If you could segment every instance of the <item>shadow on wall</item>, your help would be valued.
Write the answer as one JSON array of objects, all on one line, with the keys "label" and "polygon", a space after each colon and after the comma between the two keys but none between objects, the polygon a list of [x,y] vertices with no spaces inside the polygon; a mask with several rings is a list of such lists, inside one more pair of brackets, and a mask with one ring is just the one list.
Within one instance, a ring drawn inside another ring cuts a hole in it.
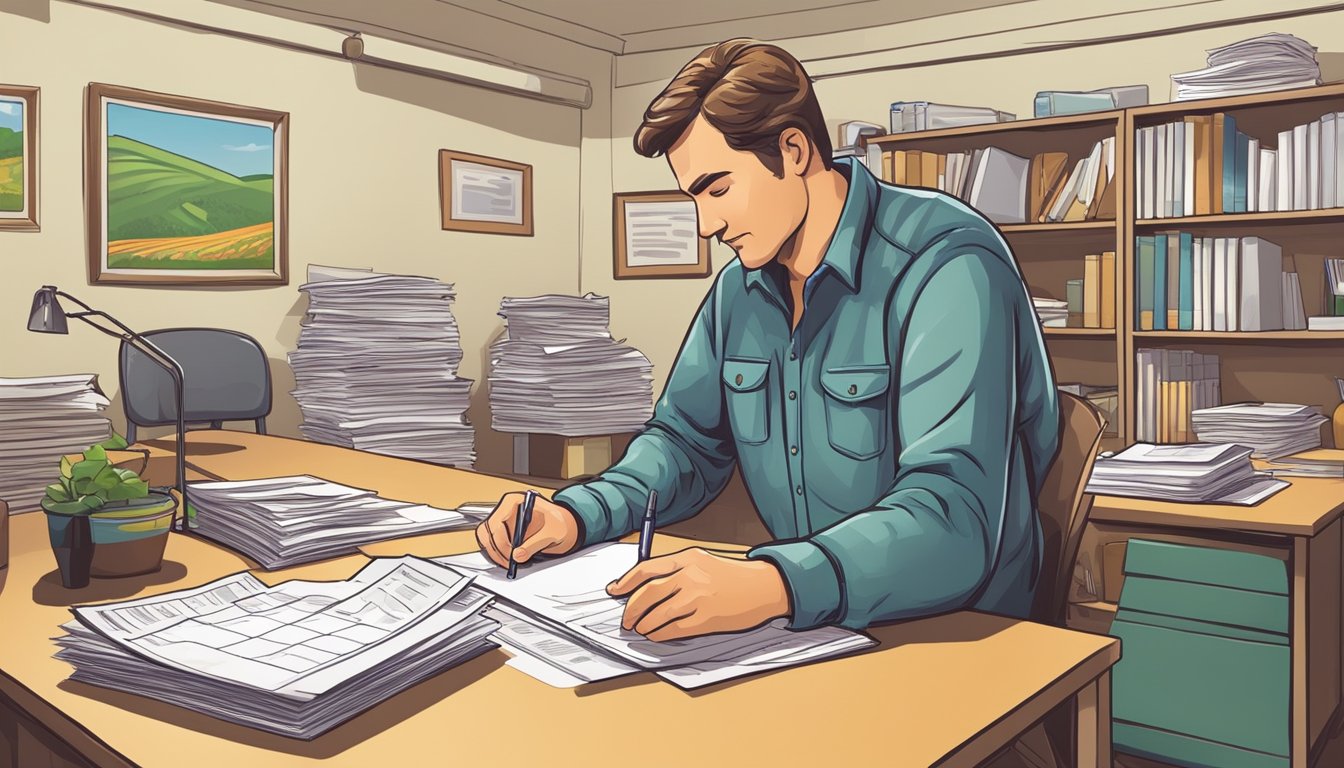
[{"label": "shadow on wall", "polygon": [[23,16],[44,23],[50,23],[50,0],[0,0],[0,12]]}]

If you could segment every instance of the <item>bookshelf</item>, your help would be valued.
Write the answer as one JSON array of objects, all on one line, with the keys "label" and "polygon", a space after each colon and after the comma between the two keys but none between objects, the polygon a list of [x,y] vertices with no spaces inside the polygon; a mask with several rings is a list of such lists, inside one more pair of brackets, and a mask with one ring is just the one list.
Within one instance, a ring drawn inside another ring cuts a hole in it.
[{"label": "bookshelf", "polygon": [[[1065,281],[1083,276],[1083,254],[1115,250],[1116,328],[1044,328],[1044,335],[1057,381],[1117,386],[1119,399],[1115,430],[1104,438],[1103,447],[1112,450],[1136,442],[1137,356],[1138,349],[1190,350],[1219,356],[1222,403],[1250,400],[1315,404],[1328,416],[1341,399],[1333,377],[1344,376],[1344,331],[1178,331],[1138,330],[1136,319],[1136,237],[1167,232],[1188,232],[1197,237],[1262,237],[1282,247],[1285,269],[1298,272],[1306,316],[1326,314],[1325,258],[1344,256],[1344,207],[1139,218],[1136,156],[1140,129],[1221,113],[1235,116],[1237,130],[1259,141],[1262,148],[1276,148],[1279,133],[1332,112],[1344,112],[1344,83],[1226,98],[1156,104],[1121,110],[872,137],[882,151],[965,152],[994,146],[1028,158],[1044,152],[1067,152],[1069,168],[1108,135],[1116,138],[1116,219],[996,225],[1012,248],[1032,295],[1064,299]],[[1333,443],[1326,427],[1322,443]]]}]

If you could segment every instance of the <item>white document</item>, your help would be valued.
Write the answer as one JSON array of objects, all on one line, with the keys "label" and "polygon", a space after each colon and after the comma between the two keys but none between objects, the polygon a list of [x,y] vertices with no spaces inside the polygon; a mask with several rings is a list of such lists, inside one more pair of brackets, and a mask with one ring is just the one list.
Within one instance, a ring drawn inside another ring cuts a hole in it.
[{"label": "white document", "polygon": [[[758,671],[810,661],[875,644],[871,638],[852,631],[830,627],[797,632],[786,629],[783,619],[743,632],[657,642],[621,627],[624,602],[608,595],[605,587],[637,563],[637,548],[634,544],[612,543],[593,547],[566,558],[522,566],[516,580],[507,580],[504,570],[491,563],[480,552],[440,558],[435,561],[475,577],[475,585],[498,596],[506,604],[517,608],[515,614],[580,646],[589,646],[628,665],[651,671],[690,666],[668,680],[684,687],[694,687]],[[575,674],[568,664],[565,671]]]},{"label": "white document", "polygon": [[[439,612],[468,587],[471,579],[419,558],[377,559],[352,580],[343,582],[290,581],[269,588],[249,574],[236,574],[191,591],[119,603],[75,608],[77,619],[127,650],[175,669],[306,700],[366,671],[410,642],[419,642],[474,614],[488,597],[477,590],[455,610]],[[427,624],[428,633],[411,631],[433,613],[439,620]]]},{"label": "white document", "polygon": [[658,265],[696,265],[699,257],[699,235],[695,203],[688,199],[684,201],[647,202],[628,200],[624,204],[626,265],[632,267]]}]

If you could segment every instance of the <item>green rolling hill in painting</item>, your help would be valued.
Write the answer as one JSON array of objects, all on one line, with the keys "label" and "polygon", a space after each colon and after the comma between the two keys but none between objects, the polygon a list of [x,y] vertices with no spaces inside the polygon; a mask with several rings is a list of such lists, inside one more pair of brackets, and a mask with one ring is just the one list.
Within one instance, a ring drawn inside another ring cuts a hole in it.
[{"label": "green rolling hill in painting", "polygon": [[113,268],[268,269],[273,267],[273,176],[259,175],[240,178],[211,166],[124,136],[110,136],[107,141],[108,167],[108,266]]},{"label": "green rolling hill in painting", "polygon": [[24,133],[8,128],[0,127],[0,211],[23,211],[23,192],[24,170],[22,157]]}]

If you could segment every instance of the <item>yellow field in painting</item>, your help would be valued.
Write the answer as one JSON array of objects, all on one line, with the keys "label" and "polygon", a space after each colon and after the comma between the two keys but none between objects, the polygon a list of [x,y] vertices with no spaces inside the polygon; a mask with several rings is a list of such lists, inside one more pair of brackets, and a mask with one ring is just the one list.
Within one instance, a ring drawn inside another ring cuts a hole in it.
[{"label": "yellow field in painting", "polygon": [[208,235],[173,238],[148,238],[111,241],[108,247],[108,267],[116,269],[199,269],[222,270],[245,269],[271,269],[274,265],[274,236],[273,223],[269,222]]},{"label": "yellow field in painting", "polygon": [[23,205],[24,165],[21,157],[0,158],[0,211],[22,211]]}]

